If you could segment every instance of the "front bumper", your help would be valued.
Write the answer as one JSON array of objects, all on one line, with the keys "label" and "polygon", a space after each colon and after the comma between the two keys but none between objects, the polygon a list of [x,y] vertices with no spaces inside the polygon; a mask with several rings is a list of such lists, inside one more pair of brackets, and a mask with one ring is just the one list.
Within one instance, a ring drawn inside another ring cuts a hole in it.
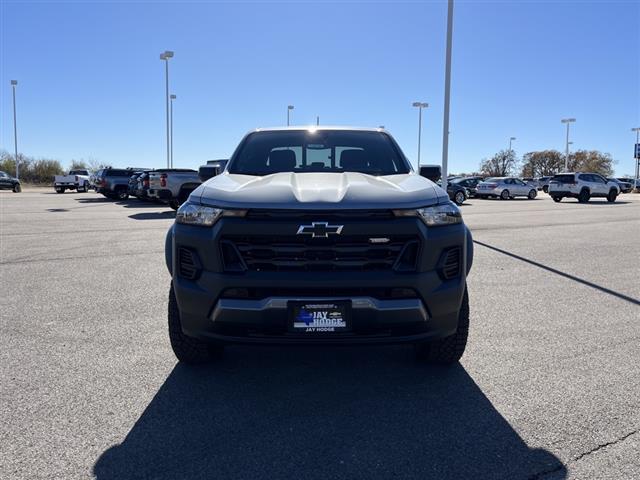
[{"label": "front bumper", "polygon": [[[420,220],[408,219],[397,222],[395,228],[409,228],[420,233],[422,245],[418,269],[412,272],[380,271],[247,271],[240,273],[228,273],[221,270],[219,249],[215,247],[225,229],[231,230],[244,220],[222,220],[210,229],[175,224],[167,234],[166,254],[184,333],[190,336],[219,343],[321,344],[404,343],[440,338],[456,333],[459,312],[473,255],[473,246],[470,233],[464,225],[428,229]],[[351,300],[351,328],[349,332],[310,335],[290,332],[288,302],[293,301],[328,301]],[[177,247],[188,247],[199,254],[202,270],[194,281],[179,276],[175,252]],[[437,269],[442,252],[453,246],[462,247],[460,276],[445,281]],[[227,292],[237,290],[264,292],[268,294],[249,295],[245,298],[229,297]],[[415,292],[402,298],[393,298],[389,295],[379,296],[377,292],[394,290]],[[271,230],[277,230],[280,225],[272,225]],[[259,232],[267,227],[257,225]]]}]

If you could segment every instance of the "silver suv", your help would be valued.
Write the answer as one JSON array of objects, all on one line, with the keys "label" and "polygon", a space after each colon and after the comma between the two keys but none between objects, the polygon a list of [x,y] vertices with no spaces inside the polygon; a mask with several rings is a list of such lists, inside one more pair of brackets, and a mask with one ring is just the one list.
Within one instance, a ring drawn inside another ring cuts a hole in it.
[{"label": "silver suv", "polygon": [[566,197],[576,198],[581,203],[586,203],[593,197],[605,197],[609,203],[614,203],[620,192],[620,188],[618,184],[596,173],[577,172],[575,173],[563,173],[555,175],[549,182],[549,194],[555,202],[559,202]]}]

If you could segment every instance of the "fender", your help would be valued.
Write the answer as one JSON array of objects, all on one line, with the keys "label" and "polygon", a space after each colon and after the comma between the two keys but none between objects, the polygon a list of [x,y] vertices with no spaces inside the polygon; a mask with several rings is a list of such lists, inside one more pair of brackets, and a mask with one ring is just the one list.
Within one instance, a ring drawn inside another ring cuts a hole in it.
[{"label": "fender", "polygon": [[468,275],[471,269],[473,262],[474,247],[473,240],[470,230],[466,227],[466,247],[467,251],[466,260],[466,274]]},{"label": "fender", "polygon": [[165,260],[167,268],[171,276],[173,276],[172,269],[173,261],[172,263],[173,249],[173,245],[174,231],[175,225],[172,225],[168,231],[165,238]]}]

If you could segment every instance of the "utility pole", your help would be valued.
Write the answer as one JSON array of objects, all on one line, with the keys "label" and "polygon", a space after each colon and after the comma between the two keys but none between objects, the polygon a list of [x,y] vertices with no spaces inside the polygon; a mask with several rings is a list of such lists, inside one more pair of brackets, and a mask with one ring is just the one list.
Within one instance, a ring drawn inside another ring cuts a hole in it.
[{"label": "utility pole", "polygon": [[14,145],[15,157],[14,157],[16,165],[16,179],[19,179],[19,168],[18,153],[17,138],[16,103],[16,92],[17,80],[11,80],[12,89],[13,97],[13,109],[14,131]]},{"label": "utility pole", "polygon": [[443,120],[443,140],[442,163],[442,188],[446,191],[447,187],[448,165],[448,150],[449,128],[450,96],[451,72],[452,39],[453,19],[453,9],[454,5],[453,0],[448,0],[447,27],[446,52],[445,81],[444,115]]},{"label": "utility pole", "polygon": [[169,108],[170,110],[169,85],[169,59],[174,56],[174,51],[166,51],[160,54],[160,59],[165,61],[165,92],[166,114],[166,132],[167,154],[167,168],[170,168],[170,148],[171,150],[170,141],[170,115]]},{"label": "utility pole", "polygon": [[561,123],[565,123],[567,125],[566,132],[565,158],[565,162],[564,169],[566,173],[568,170],[569,148],[569,132],[570,124],[575,122],[577,120],[574,118],[566,118],[561,120]]}]

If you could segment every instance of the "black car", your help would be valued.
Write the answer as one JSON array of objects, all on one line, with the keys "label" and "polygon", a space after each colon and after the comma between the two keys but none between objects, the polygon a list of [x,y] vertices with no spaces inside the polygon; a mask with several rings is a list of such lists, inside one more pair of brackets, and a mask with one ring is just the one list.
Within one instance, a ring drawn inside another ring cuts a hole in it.
[{"label": "black car", "polygon": [[454,180],[447,183],[447,193],[452,201],[458,205],[462,205],[467,198],[469,197],[469,193],[467,189],[459,183]]},{"label": "black car", "polygon": [[615,183],[619,186],[621,193],[630,193],[633,189],[633,182],[628,182],[624,180],[617,178],[607,177],[607,180]]},{"label": "black car", "polygon": [[16,193],[21,192],[21,185],[19,180],[0,170],[0,189],[9,189]]},{"label": "black car", "polygon": [[477,185],[485,178],[478,176],[473,176],[469,177],[459,177],[450,181],[450,183],[458,185],[466,189],[469,197],[475,197],[477,190]]}]

